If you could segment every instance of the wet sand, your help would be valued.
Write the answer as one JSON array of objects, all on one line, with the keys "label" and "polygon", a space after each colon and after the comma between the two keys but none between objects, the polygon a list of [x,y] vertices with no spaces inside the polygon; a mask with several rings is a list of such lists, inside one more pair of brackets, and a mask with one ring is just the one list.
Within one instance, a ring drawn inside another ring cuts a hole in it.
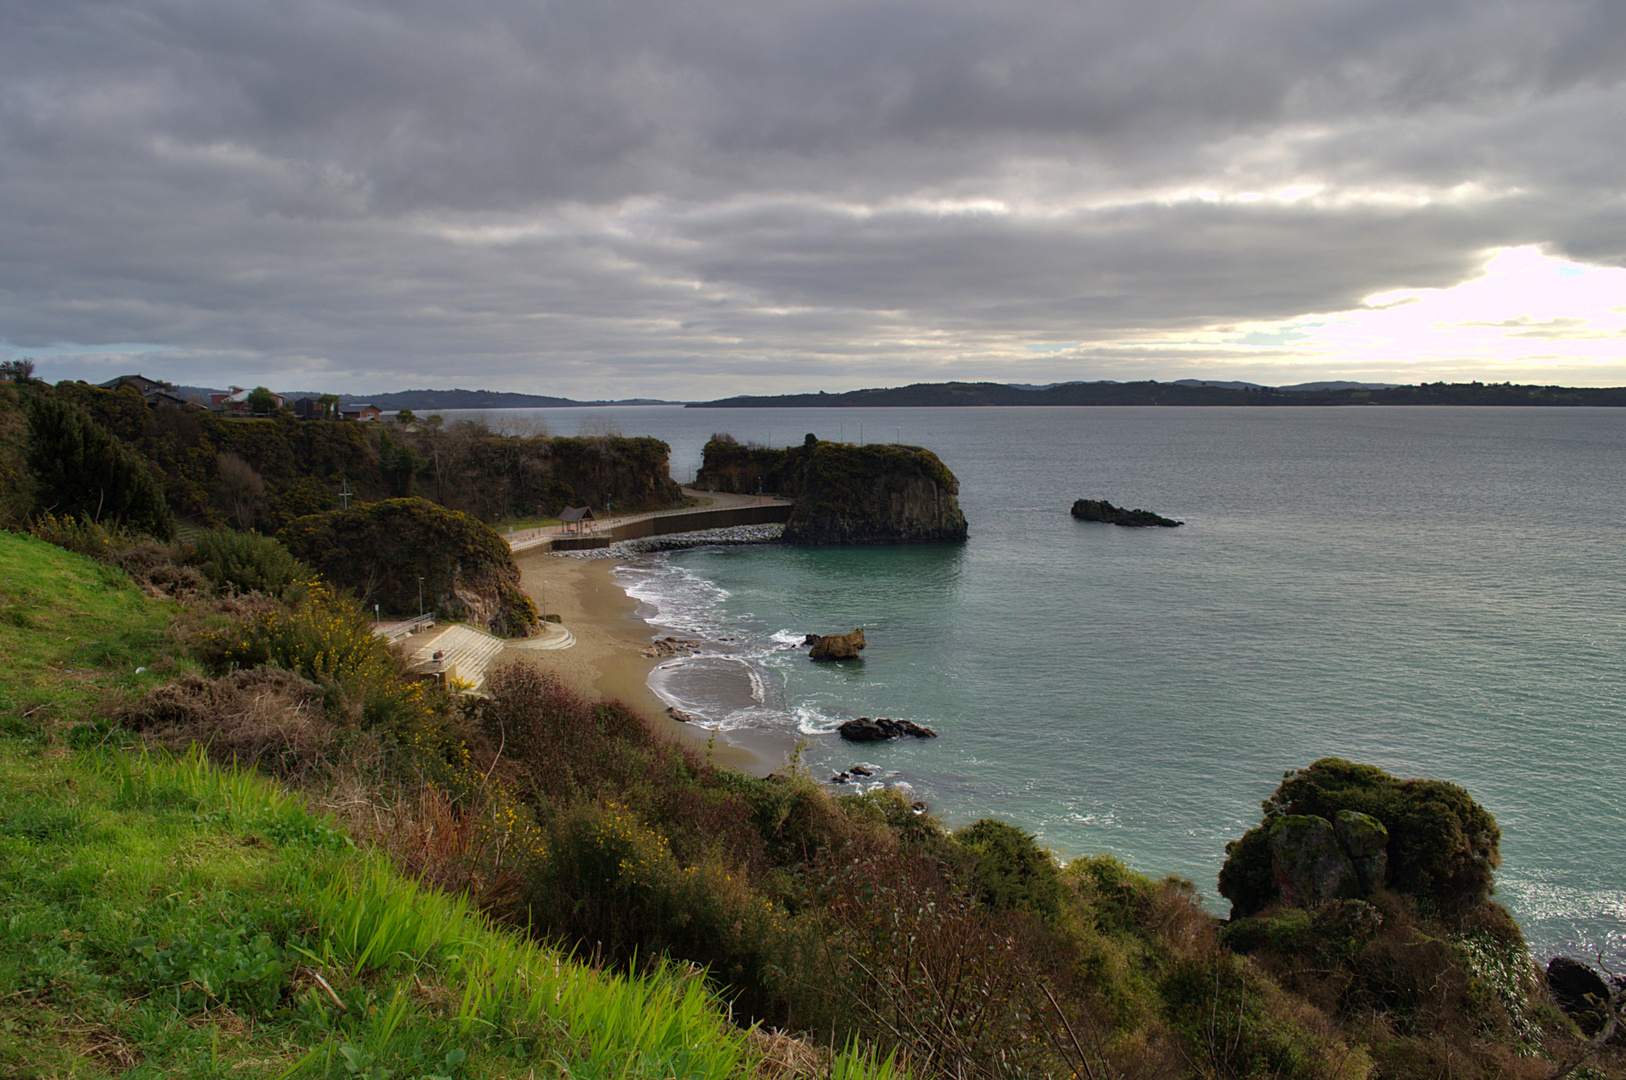
[{"label": "wet sand", "polygon": [[[562,623],[575,637],[575,645],[561,650],[506,650],[497,662],[525,661],[554,673],[569,686],[595,699],[619,699],[645,716],[653,730],[705,753],[713,734],[710,729],[670,718],[666,704],[648,687],[648,677],[659,660],[642,654],[655,637],[653,627],[637,616],[637,603],[612,580],[615,560],[561,558],[542,552],[519,552],[515,557],[525,590],[542,613],[559,615]],[[791,738],[779,739],[765,733],[718,732],[711,750],[713,762],[761,777],[783,765],[793,747]]]}]

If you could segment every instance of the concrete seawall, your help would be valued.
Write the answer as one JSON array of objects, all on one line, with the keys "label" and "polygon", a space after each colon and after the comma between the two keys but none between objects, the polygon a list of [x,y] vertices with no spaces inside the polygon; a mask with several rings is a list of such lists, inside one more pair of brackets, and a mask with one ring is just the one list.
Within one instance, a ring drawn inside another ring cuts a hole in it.
[{"label": "concrete seawall", "polygon": [[554,538],[548,548],[554,551],[582,550],[607,547],[612,542],[662,535],[751,525],[783,523],[789,519],[792,507],[789,502],[760,505],[707,508],[652,515],[613,525],[608,532],[593,536]]}]

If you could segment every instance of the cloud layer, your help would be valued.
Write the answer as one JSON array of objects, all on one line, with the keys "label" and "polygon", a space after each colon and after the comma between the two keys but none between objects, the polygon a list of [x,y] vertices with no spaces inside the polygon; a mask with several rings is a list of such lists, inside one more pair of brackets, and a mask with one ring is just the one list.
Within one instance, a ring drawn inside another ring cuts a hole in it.
[{"label": "cloud layer", "polygon": [[1499,251],[1525,246],[1590,267],[1625,263],[1626,7],[1610,0],[1526,3],[1270,0],[832,2],[470,0],[462,4],[302,0],[252,6],[219,0],[10,0],[0,11],[0,342],[58,378],[135,369],[185,382],[266,381],[285,387],[479,386],[581,396],[709,396],[969,377],[1030,381],[1206,375],[1285,383],[1333,375],[1394,378],[1483,377],[1626,384],[1620,350],[1508,348],[1540,322],[1574,342],[1615,332],[1590,295],[1570,314],[1560,292],[1527,306],[1514,289],[1455,346],[1336,341],[1303,328],[1341,323],[1376,293],[1447,289],[1485,276]]}]

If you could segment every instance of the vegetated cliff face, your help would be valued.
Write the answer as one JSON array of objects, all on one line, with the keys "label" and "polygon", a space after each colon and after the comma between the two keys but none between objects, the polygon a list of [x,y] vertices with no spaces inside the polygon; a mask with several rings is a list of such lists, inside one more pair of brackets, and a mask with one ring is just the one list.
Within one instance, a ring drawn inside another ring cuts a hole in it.
[{"label": "vegetated cliff face", "polygon": [[832,545],[965,540],[967,533],[966,519],[957,502],[958,480],[930,450],[895,444],[857,445],[814,440],[811,436],[802,446],[784,449],[748,447],[717,438],[707,444],[695,487],[737,493],[775,492],[798,500],[786,525],[785,540],[790,543]]},{"label": "vegetated cliff face", "polygon": [[[64,382],[42,391],[72,399],[145,459],[175,515],[212,525],[228,523],[274,532],[292,519],[337,508],[341,483],[360,501],[419,495],[487,521],[587,504],[601,510],[608,500],[618,513],[658,509],[682,504],[681,490],[669,475],[669,446],[660,440],[609,435],[585,437],[511,436],[495,434],[479,420],[459,420],[442,426],[421,422],[410,432],[397,425],[298,419],[288,412],[252,419],[148,405],[133,388],[111,391],[83,383]],[[221,475],[221,456],[236,457],[249,468],[234,478]],[[0,448],[6,440],[5,421],[0,420]],[[0,470],[0,482],[15,486]]]},{"label": "vegetated cliff face", "polygon": [[534,605],[520,587],[520,576],[507,543],[490,527],[472,517],[415,497],[357,505],[346,511],[332,511],[295,519],[277,535],[293,554],[318,570],[327,580],[342,588],[353,588],[367,605],[379,604],[386,613],[404,616],[418,613],[419,577],[423,576],[423,607],[445,619],[467,622],[499,635],[524,636],[534,631],[538,620]]}]

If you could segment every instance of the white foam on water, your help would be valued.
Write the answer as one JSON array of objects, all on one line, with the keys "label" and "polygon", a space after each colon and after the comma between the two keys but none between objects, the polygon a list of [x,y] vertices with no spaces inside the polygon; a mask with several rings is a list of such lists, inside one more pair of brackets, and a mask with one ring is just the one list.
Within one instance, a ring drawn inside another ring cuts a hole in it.
[{"label": "white foam on water", "polygon": [[731,594],[714,583],[682,567],[672,566],[663,553],[645,560],[619,565],[612,573],[612,578],[630,597],[653,609],[647,620],[660,627],[715,639],[725,635],[721,622],[721,605]]},{"label": "white foam on water", "polygon": [[792,708],[791,715],[797,731],[802,734],[812,736],[828,734],[835,731],[840,724],[851,717],[847,716],[834,716],[823,712],[811,704],[798,704]]}]

